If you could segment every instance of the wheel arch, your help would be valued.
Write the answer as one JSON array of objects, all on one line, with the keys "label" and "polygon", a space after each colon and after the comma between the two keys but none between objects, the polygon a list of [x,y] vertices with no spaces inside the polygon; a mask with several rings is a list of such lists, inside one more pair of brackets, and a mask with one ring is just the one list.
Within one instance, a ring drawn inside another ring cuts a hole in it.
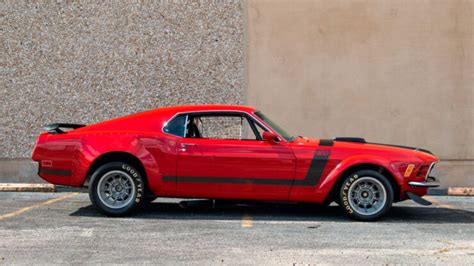
[{"label": "wheel arch", "polygon": [[120,151],[111,151],[100,155],[92,162],[87,171],[85,181],[83,185],[87,186],[90,180],[90,178],[96,169],[97,169],[101,166],[107,163],[116,161],[121,162],[127,163],[131,165],[137,169],[143,177],[147,190],[149,191],[148,177],[144,166],[140,159],[134,155],[128,152]]},{"label": "wheel arch", "polygon": [[373,163],[357,163],[350,166],[345,169],[338,175],[336,180],[329,194],[328,195],[326,200],[332,201],[338,198],[338,194],[341,187],[345,179],[351,174],[358,171],[363,170],[372,170],[377,172],[381,174],[387,178],[391,185],[394,193],[394,202],[400,201],[400,194],[401,188],[397,181],[391,172],[385,167],[381,165]]}]

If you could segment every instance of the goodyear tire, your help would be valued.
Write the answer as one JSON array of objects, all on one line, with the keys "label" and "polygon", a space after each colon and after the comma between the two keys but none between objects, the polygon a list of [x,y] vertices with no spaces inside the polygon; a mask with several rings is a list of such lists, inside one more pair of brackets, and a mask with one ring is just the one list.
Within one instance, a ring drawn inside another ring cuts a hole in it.
[{"label": "goodyear tire", "polygon": [[362,221],[372,221],[381,217],[388,212],[392,205],[393,201],[393,189],[387,178],[378,172],[371,170],[361,170],[349,175],[344,181],[340,190],[340,205],[347,215],[354,219]]},{"label": "goodyear tire", "polygon": [[144,184],[143,179],[139,171],[130,164],[119,162],[110,162],[98,168],[92,175],[89,190],[89,195],[92,203],[103,213],[109,216],[124,216],[129,214],[134,210],[142,203],[144,196]]}]

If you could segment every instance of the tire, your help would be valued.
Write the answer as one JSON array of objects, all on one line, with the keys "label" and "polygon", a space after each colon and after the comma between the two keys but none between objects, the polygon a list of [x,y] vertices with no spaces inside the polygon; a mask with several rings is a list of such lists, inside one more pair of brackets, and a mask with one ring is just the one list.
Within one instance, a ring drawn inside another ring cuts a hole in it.
[{"label": "tire", "polygon": [[89,196],[92,203],[97,208],[103,213],[108,216],[126,216],[139,207],[143,201],[144,197],[144,183],[143,178],[138,170],[129,164],[121,162],[110,162],[99,167],[92,175],[89,190]]},{"label": "tire", "polygon": [[341,185],[339,198],[341,207],[350,218],[361,221],[373,221],[378,219],[388,212],[392,205],[394,194],[392,186],[386,177],[376,171],[370,170],[361,170],[349,175]]}]

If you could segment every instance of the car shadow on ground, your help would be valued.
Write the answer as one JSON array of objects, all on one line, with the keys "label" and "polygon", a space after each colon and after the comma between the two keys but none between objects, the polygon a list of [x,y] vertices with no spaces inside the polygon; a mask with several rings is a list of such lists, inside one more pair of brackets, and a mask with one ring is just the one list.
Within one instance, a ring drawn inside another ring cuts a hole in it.
[{"label": "car shadow on ground", "polygon": [[[134,219],[193,220],[241,220],[243,215],[251,215],[254,221],[305,221],[309,222],[328,221],[349,222],[353,221],[344,215],[341,209],[336,204],[327,207],[311,204],[272,203],[262,202],[245,202],[223,201],[199,200],[184,200],[180,202],[155,202],[147,204],[134,213],[130,217]],[[400,206],[394,205],[389,213],[379,221],[381,222],[394,223],[433,223],[437,224],[442,223],[474,223],[474,212],[458,209],[434,207],[412,206]],[[94,206],[90,205],[81,208],[71,214],[71,216],[96,217],[104,217]]]}]

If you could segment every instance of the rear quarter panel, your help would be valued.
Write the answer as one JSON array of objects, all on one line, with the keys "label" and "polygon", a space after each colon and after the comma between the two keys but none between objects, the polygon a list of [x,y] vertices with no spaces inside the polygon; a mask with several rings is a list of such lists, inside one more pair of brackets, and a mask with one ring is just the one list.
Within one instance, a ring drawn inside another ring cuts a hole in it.
[{"label": "rear quarter panel", "polygon": [[172,187],[166,186],[161,180],[162,174],[175,174],[176,168],[176,143],[171,139],[165,138],[154,132],[109,132],[107,133],[89,134],[81,137],[81,148],[78,159],[73,178],[79,183],[83,183],[87,175],[87,171],[96,159],[105,154],[113,152],[126,152],[138,158],[144,166],[150,190],[156,193],[163,193],[174,190],[174,183]]},{"label": "rear quarter panel", "polygon": [[161,174],[176,175],[176,141],[164,135],[161,131],[164,122],[169,118],[171,114],[163,114],[156,112],[145,112],[96,124],[61,134],[41,134],[36,143],[32,156],[33,160],[38,161],[42,169],[44,160],[52,162],[52,168],[63,169],[72,172],[69,176],[39,173],[42,178],[54,184],[73,186],[83,186],[88,176],[88,172],[93,162],[103,155],[113,152],[123,152],[128,153],[138,158],[144,167],[150,189],[156,194],[160,193],[166,195],[175,191],[175,184],[162,184]]}]

